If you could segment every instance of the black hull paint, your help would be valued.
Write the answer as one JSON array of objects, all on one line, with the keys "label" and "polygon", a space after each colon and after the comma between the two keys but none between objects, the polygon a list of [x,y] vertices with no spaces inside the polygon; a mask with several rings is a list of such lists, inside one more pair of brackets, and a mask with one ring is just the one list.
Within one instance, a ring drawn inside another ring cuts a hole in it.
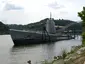
[{"label": "black hull paint", "polygon": [[70,39],[66,38],[64,39],[60,39],[56,40],[58,39],[54,40],[48,40],[36,39],[21,39],[13,40],[15,46],[27,45],[40,44],[51,43],[59,41],[66,40],[75,39],[73,38],[68,38]]},{"label": "black hull paint", "polygon": [[26,45],[37,44],[41,44],[42,42],[42,44],[50,42],[53,42],[51,41],[50,41],[38,39],[34,40],[36,39],[16,39],[18,40],[13,40],[15,46],[16,45],[17,46],[22,45]]}]

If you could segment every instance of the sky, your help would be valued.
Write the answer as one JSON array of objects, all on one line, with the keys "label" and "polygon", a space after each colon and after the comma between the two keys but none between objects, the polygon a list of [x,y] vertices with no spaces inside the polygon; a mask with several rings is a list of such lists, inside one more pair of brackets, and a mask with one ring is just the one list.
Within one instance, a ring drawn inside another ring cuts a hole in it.
[{"label": "sky", "polygon": [[52,14],[52,18],[57,19],[65,19],[72,20],[78,22],[82,20],[79,18],[77,13],[81,11],[82,11],[83,6],[85,6],[85,0],[0,0],[0,21],[1,21],[6,24],[27,24],[37,22],[43,19],[51,17],[50,16],[50,11]]}]

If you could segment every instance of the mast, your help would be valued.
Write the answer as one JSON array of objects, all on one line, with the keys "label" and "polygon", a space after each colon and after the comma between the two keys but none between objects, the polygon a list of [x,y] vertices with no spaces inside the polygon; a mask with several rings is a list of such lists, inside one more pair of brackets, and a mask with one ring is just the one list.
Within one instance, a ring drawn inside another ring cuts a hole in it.
[{"label": "mast", "polygon": [[50,20],[52,17],[52,15],[50,11]]}]

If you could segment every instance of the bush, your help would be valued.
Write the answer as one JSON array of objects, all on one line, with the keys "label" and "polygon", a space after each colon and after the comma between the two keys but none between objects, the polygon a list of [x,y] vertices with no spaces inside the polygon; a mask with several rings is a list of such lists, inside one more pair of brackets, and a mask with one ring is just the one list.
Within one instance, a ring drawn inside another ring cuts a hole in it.
[{"label": "bush", "polygon": [[82,33],[82,37],[83,41],[82,39],[82,45],[85,46],[85,32]]},{"label": "bush", "polygon": [[62,57],[64,60],[67,55],[67,53],[64,49],[62,53]]},{"label": "bush", "polygon": [[82,33],[82,38],[85,39],[85,32]]}]

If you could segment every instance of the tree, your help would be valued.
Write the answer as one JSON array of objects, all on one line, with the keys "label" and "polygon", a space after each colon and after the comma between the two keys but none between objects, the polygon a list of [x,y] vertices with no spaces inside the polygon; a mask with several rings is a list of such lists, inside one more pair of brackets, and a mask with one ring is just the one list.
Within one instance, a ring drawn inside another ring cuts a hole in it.
[{"label": "tree", "polygon": [[82,8],[84,9],[80,12],[78,12],[78,16],[81,18],[82,22],[83,32],[85,32],[85,7]]},{"label": "tree", "polygon": [[78,16],[81,18],[82,22],[82,32],[83,30],[82,35],[83,41],[82,39],[82,43],[85,47],[85,7],[82,8],[84,9],[80,12],[78,12]]},{"label": "tree", "polygon": [[0,35],[5,34],[9,34],[9,27],[8,26],[4,24],[0,21]]}]

